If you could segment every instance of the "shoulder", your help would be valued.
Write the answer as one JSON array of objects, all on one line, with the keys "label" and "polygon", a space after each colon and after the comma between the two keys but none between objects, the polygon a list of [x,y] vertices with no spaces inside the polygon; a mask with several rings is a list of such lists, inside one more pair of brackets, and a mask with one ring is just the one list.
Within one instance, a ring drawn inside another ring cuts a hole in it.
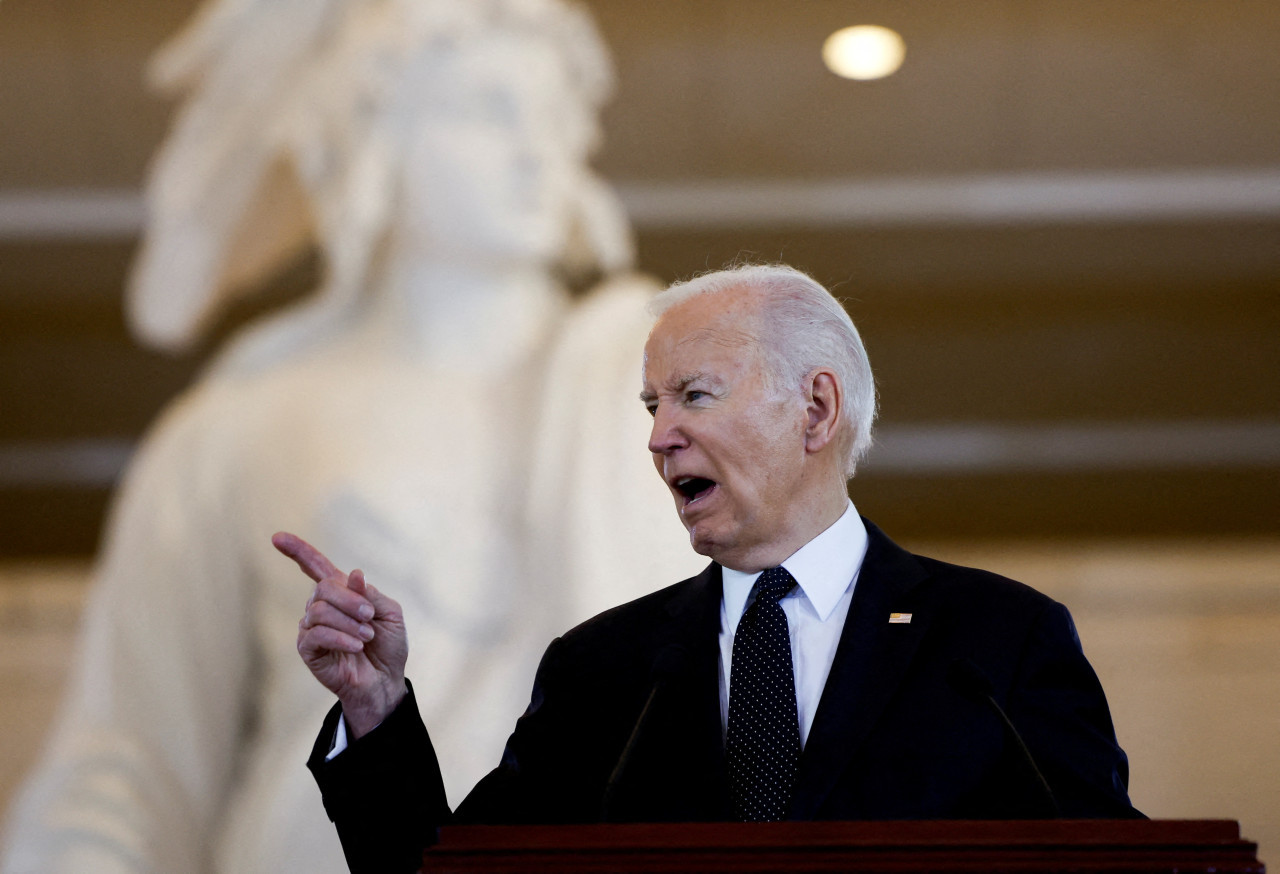
[{"label": "shoulder", "polygon": [[1004,605],[1008,607],[1036,611],[1045,609],[1056,603],[1052,598],[1027,584],[987,570],[955,564],[924,556],[914,556],[926,574],[926,589],[935,596],[968,604],[972,608],[988,609],[993,606]]},{"label": "shoulder", "polygon": [[864,561],[860,585],[864,582],[916,600],[944,602],[964,612],[1000,608],[1040,611],[1055,603],[1051,598],[1026,584],[987,570],[956,564],[911,552],[897,544],[872,522],[864,518],[868,536],[868,548]]},{"label": "shoulder", "polygon": [[902,550],[875,528],[864,569],[873,572],[857,585],[870,584],[863,596],[866,629],[870,632],[890,613],[910,613],[912,633],[919,636],[921,649],[936,675],[945,678],[955,661],[969,661],[979,666],[994,687],[998,700],[1006,700],[1018,690],[1071,687],[1093,690],[1098,684],[1083,652],[1071,615],[1064,605],[1027,584],[990,571],[947,562]]},{"label": "shoulder", "polygon": [[868,521],[869,547],[857,588],[867,590],[857,597],[881,610],[916,613],[915,621],[927,623],[933,632],[964,639],[1018,644],[1044,622],[1063,628],[1071,628],[1069,613],[1060,603],[1027,584],[987,570],[961,565],[909,552],[896,544]]},{"label": "shoulder", "polygon": [[654,280],[641,274],[628,273],[608,278],[572,306],[566,314],[558,330],[554,357],[567,363],[584,359],[593,360],[602,355],[621,358],[628,361],[638,361],[641,348],[652,323],[646,305],[661,288]]},{"label": "shoulder", "polygon": [[581,623],[566,633],[565,637],[608,635],[619,627],[632,626],[649,626],[669,620],[703,598],[719,598],[719,588],[713,584],[718,578],[718,571],[713,571],[713,566],[709,566],[697,575],[649,593],[604,611]]},{"label": "shoulder", "polygon": [[[234,399],[221,386],[198,380],[169,403],[149,426],[128,463],[121,482],[121,493],[183,491],[202,496],[219,493],[223,490],[218,478],[225,472],[240,442],[238,435],[243,427]],[[191,488],[180,490],[171,488],[174,482],[182,482]]]},{"label": "shoulder", "polygon": [[589,291],[574,308],[566,326],[571,330],[601,319],[622,317],[624,323],[644,322],[646,329],[652,321],[646,310],[649,301],[663,288],[656,280],[644,274],[632,272],[623,272],[607,277]]},{"label": "shoulder", "polygon": [[701,574],[642,596],[602,612],[572,628],[563,635],[563,640],[575,648],[602,649],[627,646],[637,638],[651,635],[668,624],[678,623],[682,615],[688,611],[711,606],[712,599],[718,607],[719,591],[711,591],[708,569]]},{"label": "shoulder", "polygon": [[927,582],[921,588],[921,602],[932,604],[943,628],[948,628],[959,638],[982,641],[988,646],[1008,646],[1018,653],[1052,638],[1058,646],[1077,640],[1074,625],[1066,607],[1030,585],[989,571],[922,557],[919,561],[928,574]]},{"label": "shoulder", "polygon": [[720,597],[717,573],[712,565],[698,575],[648,594],[603,612],[565,632],[548,650],[542,668],[565,669],[577,675],[599,675],[612,679],[638,673],[645,680],[663,649],[675,644],[682,646],[701,640],[700,635],[718,620]]}]

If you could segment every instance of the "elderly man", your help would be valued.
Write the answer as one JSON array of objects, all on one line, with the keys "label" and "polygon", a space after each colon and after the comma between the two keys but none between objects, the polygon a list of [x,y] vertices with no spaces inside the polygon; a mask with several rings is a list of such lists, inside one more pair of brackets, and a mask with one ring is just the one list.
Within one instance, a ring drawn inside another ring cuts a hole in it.
[{"label": "elderly man", "polygon": [[654,420],[649,449],[696,551],[713,561],[700,575],[602,614],[552,642],[539,668],[530,704],[512,734],[502,761],[452,814],[446,806],[434,754],[403,673],[405,641],[399,606],[353,571],[346,575],[297,537],[278,535],[275,542],[318,582],[299,629],[298,649],[316,677],[339,697],[310,762],[353,869],[412,867],[439,823],[910,818],[1100,817],[1139,816],[1127,800],[1127,761],[1116,741],[1105,699],[1063,606],[1009,579],[908,554],[854,511],[845,483],[869,445],[876,396],[858,332],[839,303],[812,279],[788,267],[750,266],[703,276],[668,289],[653,303],[658,319],[645,348],[643,400]]}]

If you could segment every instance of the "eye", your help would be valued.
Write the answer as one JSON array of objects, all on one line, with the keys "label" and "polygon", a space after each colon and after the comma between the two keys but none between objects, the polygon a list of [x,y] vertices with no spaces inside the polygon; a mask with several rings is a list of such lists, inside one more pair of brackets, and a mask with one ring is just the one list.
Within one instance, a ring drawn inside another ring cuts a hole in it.
[{"label": "eye", "polygon": [[688,390],[685,395],[685,399],[686,403],[694,403],[706,397],[706,393],[699,390]]}]

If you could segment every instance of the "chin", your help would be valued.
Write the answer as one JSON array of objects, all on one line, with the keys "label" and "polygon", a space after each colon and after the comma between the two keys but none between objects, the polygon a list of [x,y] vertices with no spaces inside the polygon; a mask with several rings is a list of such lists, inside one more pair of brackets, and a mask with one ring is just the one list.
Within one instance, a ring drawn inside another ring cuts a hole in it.
[{"label": "chin", "polygon": [[690,532],[690,545],[696,553],[707,557],[713,560],[719,561],[718,556],[722,554],[724,550],[723,545],[718,543],[713,536],[699,533],[696,526]]}]

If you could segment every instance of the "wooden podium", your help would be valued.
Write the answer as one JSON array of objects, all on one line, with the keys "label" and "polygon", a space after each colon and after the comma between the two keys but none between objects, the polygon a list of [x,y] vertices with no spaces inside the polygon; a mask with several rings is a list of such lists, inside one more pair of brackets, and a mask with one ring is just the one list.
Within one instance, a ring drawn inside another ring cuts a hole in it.
[{"label": "wooden podium", "polygon": [[686,872],[1002,872],[1231,872],[1261,874],[1266,870],[1256,856],[1256,844],[1242,839],[1237,822],[1226,820],[1043,820],[1031,821],[799,822],[760,824],[643,824],[567,826],[457,826],[442,828],[439,843],[425,852],[423,872]]}]

